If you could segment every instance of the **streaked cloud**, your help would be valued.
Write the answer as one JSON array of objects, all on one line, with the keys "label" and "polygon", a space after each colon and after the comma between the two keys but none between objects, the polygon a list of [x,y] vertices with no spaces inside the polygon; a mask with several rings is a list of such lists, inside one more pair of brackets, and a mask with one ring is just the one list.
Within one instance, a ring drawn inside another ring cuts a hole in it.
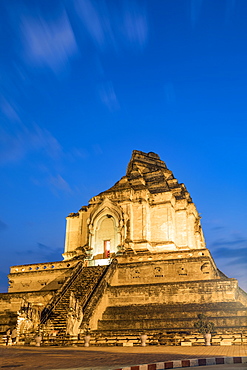
[{"label": "streaked cloud", "polygon": [[[247,239],[241,235],[236,235],[230,233],[225,237],[221,237],[215,240],[208,246],[214,258],[216,259],[217,265],[228,277],[233,277],[241,281],[241,286],[243,289],[247,289],[247,277],[246,273],[247,269]],[[217,231],[221,233],[227,234],[227,230],[224,230],[224,228],[219,228]]]},{"label": "streaked cloud", "polygon": [[241,239],[237,238],[234,240],[229,240],[221,239],[216,241],[212,244],[214,247],[223,246],[234,246],[238,245],[247,246],[247,239]]},{"label": "streaked cloud", "polygon": [[246,260],[241,262],[236,259],[232,258],[227,259],[223,258],[218,258],[217,261],[217,265],[224,274],[230,278],[234,278],[238,280],[239,284],[242,289],[247,290],[247,273],[246,275],[247,268],[247,264]]},{"label": "streaked cloud", "polygon": [[233,17],[236,4],[236,0],[226,0],[226,6],[225,15],[225,19],[226,23],[230,21],[229,20]]},{"label": "streaked cloud", "polygon": [[221,231],[225,229],[225,227],[223,226],[214,226],[216,227],[212,227],[211,230],[214,231]]},{"label": "streaked cloud", "polygon": [[[247,277],[246,273],[247,269],[247,239],[246,235],[232,228],[225,225],[223,220],[217,219],[219,220],[212,220],[207,223],[210,227],[210,240],[207,241],[207,246],[211,252],[214,258],[219,269],[229,277],[238,279],[242,283],[240,284],[243,289],[247,289]],[[209,237],[205,239],[209,239]]]},{"label": "streaked cloud", "polygon": [[[96,47],[97,51],[114,50],[116,53],[122,50],[131,49],[135,51],[141,50],[147,43],[149,31],[148,19],[145,2],[138,0],[131,0],[111,2],[111,4],[105,0],[100,1],[92,0],[73,0],[69,6],[64,5],[63,2],[57,3],[52,3],[50,11],[42,4],[39,8],[33,4],[27,4],[22,1],[16,6],[14,12],[12,6],[6,4],[9,26],[12,33],[12,41],[9,47],[20,57],[18,64],[22,61],[30,67],[38,71],[42,68],[47,67],[56,74],[59,74],[70,65],[70,61],[77,56],[88,53],[88,44],[91,40]],[[19,71],[23,70],[20,65]],[[76,40],[80,40],[79,44]]]},{"label": "streaked cloud", "polygon": [[134,46],[144,47],[147,41],[148,37],[148,25],[146,13],[145,8],[138,6],[134,1],[130,1],[125,3],[125,7],[123,13],[123,35],[125,36],[126,40],[130,42]]},{"label": "streaked cloud", "polygon": [[58,158],[62,155],[62,150],[61,146],[53,135],[47,130],[38,126],[37,124],[30,127],[26,126],[22,124],[23,125],[13,126],[9,127],[9,130],[5,128],[0,128],[0,165],[5,165],[9,163],[18,162],[22,160],[29,154],[32,152],[41,152],[48,157],[54,160]]},{"label": "streaked cloud", "polygon": [[[38,242],[37,243],[37,248],[35,248],[35,253],[40,258],[41,256],[44,261],[52,261],[61,260],[61,248],[55,248],[51,246]],[[41,254],[40,256],[38,255]]]},{"label": "streaked cloud", "polygon": [[84,27],[88,34],[92,39],[97,46],[102,49],[105,48],[108,44],[115,45],[115,38],[111,24],[111,20],[110,20],[107,7],[104,1],[100,3],[96,4],[96,3],[90,0],[80,0],[75,2],[76,9],[83,23]]},{"label": "streaked cloud", "polygon": [[198,21],[200,16],[202,6],[203,2],[203,0],[190,0],[190,18],[192,27],[194,27]]},{"label": "streaked cloud", "polygon": [[51,250],[52,248],[42,243],[38,242],[37,241],[37,245],[39,249],[46,250]]},{"label": "streaked cloud", "polygon": [[17,107],[15,107],[13,103],[11,103],[8,101],[3,97],[2,96],[0,103],[1,110],[3,114],[4,114],[6,118],[12,121],[16,121],[19,122],[21,121],[18,113],[17,112]]},{"label": "streaked cloud", "polygon": [[38,126],[39,125],[35,125],[29,135],[32,149],[40,150],[44,150],[45,154],[49,157],[53,159],[59,159],[62,154],[62,148],[61,146],[55,137],[47,130]]},{"label": "streaked cloud", "polygon": [[1,219],[0,222],[0,232],[6,230],[8,227],[6,223],[4,223]]},{"label": "streaked cloud", "polygon": [[[62,192],[67,193],[71,193],[72,189],[61,173],[68,163],[77,158],[85,158],[85,153],[83,156],[83,151],[75,148],[66,154],[58,141],[49,130],[43,128],[36,124],[24,124],[19,116],[16,117],[15,111],[12,107],[12,103],[7,101],[6,99],[2,99],[0,104],[3,108],[1,117],[3,125],[0,128],[0,167],[17,164],[22,165],[28,163],[32,172],[28,179],[36,186],[49,188],[49,190],[58,195]],[[0,232],[1,230],[1,222],[0,224]]]},{"label": "streaked cloud", "polygon": [[225,263],[227,263],[227,260],[231,260],[234,264],[241,263],[247,263],[247,237],[229,229],[223,227],[219,225],[218,227],[214,227],[213,231],[214,233],[211,241],[208,246],[212,252],[215,258],[219,258],[225,260]]},{"label": "streaked cloud", "polygon": [[112,112],[118,110],[120,107],[114,88],[112,82],[108,81],[98,86],[98,95],[102,103]]},{"label": "streaked cloud", "polygon": [[229,277],[239,279],[237,280],[241,282],[240,285],[243,289],[247,289],[247,273],[246,275],[247,267],[247,239],[241,236],[237,236],[234,238],[233,236],[229,236],[229,238],[221,238],[215,241],[210,245],[208,246],[212,254],[216,261],[217,265],[220,269],[224,273]]},{"label": "streaked cloud", "polygon": [[51,185],[55,188],[59,190],[61,190],[67,192],[71,192],[71,189],[67,181],[59,174],[58,174],[54,176],[51,176],[47,179],[50,185]]},{"label": "streaked cloud", "polygon": [[45,171],[41,171],[35,175],[30,178],[30,179],[35,186],[49,188],[49,189],[54,195],[59,196],[61,192],[66,193],[72,193],[73,191],[71,187],[61,174],[57,173],[57,171],[52,168],[46,168]]},{"label": "streaked cloud", "polygon": [[242,246],[242,247],[229,248],[225,247],[217,248],[213,253],[215,258],[228,259],[230,259],[230,263],[238,264],[247,263],[247,240]]},{"label": "streaked cloud", "polygon": [[101,146],[102,145],[96,144],[95,143],[92,147],[92,149],[95,155],[101,155],[103,154],[103,150]]},{"label": "streaked cloud", "polygon": [[75,38],[72,28],[65,10],[64,9],[56,19],[47,20],[39,15],[35,17],[27,16],[22,16],[20,28],[21,28],[21,36],[24,47],[23,58],[26,62],[33,64],[34,66],[41,67],[45,66],[50,68],[53,72],[58,73],[65,68],[68,63],[70,58],[75,56],[78,52],[77,44]]},{"label": "streaked cloud", "polygon": [[48,253],[48,250],[47,253],[43,255],[42,253],[42,257],[45,261],[53,261],[51,262],[61,261],[62,253],[61,248],[53,248],[55,249],[51,249]]},{"label": "streaked cloud", "polygon": [[15,253],[16,255],[25,256],[35,255],[33,254],[35,253],[34,250],[28,249],[27,250],[17,251],[19,250],[15,251]]},{"label": "streaked cloud", "polygon": [[126,1],[122,4],[117,2],[109,6],[108,2],[104,1],[99,2],[91,0],[75,0],[74,3],[79,16],[87,33],[97,47],[102,51],[112,47],[116,52],[123,47],[128,47],[143,48],[147,41],[148,37],[148,24],[146,11],[142,2],[136,1]]},{"label": "streaked cloud", "polygon": [[24,257],[28,259],[31,257],[30,262],[26,261],[24,262],[27,263],[40,263],[49,261],[50,262],[54,261],[61,260],[61,249],[59,248],[55,248],[51,247],[37,241],[36,245],[34,245],[32,249],[28,249],[20,251],[16,251],[15,254]]}]

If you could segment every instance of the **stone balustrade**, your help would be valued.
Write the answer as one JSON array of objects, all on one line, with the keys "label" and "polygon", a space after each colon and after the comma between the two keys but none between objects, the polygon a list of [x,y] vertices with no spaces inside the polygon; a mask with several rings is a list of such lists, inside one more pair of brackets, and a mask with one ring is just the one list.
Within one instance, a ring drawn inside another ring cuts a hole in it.
[{"label": "stone balustrade", "polygon": [[147,257],[148,256],[134,255],[126,256],[124,255],[123,257],[119,256],[117,258],[120,264],[122,261],[123,263],[130,262],[137,262],[146,260],[149,261],[153,261],[160,260],[161,256],[167,260],[173,260],[186,258],[190,258],[211,257],[210,252],[209,250],[205,248],[206,249],[182,249],[179,251],[165,251],[151,254]]},{"label": "stone balustrade", "polygon": [[9,269],[11,274],[20,273],[40,271],[49,270],[54,270],[65,269],[74,267],[77,262],[78,261],[59,261],[59,262],[39,263],[34,264],[22,265],[13,266]]}]

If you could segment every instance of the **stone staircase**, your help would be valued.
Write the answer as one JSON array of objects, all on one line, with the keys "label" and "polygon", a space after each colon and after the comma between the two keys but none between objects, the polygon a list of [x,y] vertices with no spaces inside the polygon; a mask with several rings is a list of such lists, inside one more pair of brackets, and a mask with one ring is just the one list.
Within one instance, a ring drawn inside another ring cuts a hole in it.
[{"label": "stone staircase", "polygon": [[43,332],[47,334],[51,332],[58,332],[59,336],[63,337],[66,335],[67,317],[70,307],[71,293],[78,302],[81,310],[82,310],[90,299],[103,276],[109,266],[103,266],[83,267],[82,262],[79,262],[73,271],[71,276],[66,280],[64,284],[52,300],[43,311],[41,315],[41,324],[43,328]]},{"label": "stone staircase", "polygon": [[132,305],[108,307],[103,314],[102,318],[98,323],[98,330],[94,333],[98,343],[104,338],[107,338],[108,342],[119,343],[127,338],[129,342],[137,343],[139,335],[144,331],[149,337],[150,341],[154,344],[158,341],[157,337],[163,337],[163,343],[176,343],[179,337],[181,341],[184,336],[197,332],[194,328],[194,322],[197,321],[197,315],[202,312],[207,316],[209,320],[214,322],[217,333],[229,332],[229,326],[232,326],[233,332],[236,333],[247,332],[247,308],[239,302],[221,302],[223,303],[186,304],[177,304],[173,305],[159,304]]}]

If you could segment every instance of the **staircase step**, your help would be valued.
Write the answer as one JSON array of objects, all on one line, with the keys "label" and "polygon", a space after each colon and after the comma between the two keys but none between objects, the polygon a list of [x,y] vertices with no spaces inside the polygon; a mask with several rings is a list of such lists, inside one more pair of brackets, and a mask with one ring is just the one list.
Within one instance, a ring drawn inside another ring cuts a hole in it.
[{"label": "staircase step", "polygon": [[[96,266],[92,267],[83,267],[73,282],[64,294],[60,299],[51,313],[47,319],[49,323],[46,328],[59,328],[60,331],[66,332],[67,316],[69,309],[69,305],[71,292],[74,292],[75,297],[80,297],[81,302],[83,302],[91,291],[96,287],[103,274],[107,267],[105,266]],[[77,265],[73,271],[77,271]],[[67,283],[65,281],[64,285],[65,287]]]}]

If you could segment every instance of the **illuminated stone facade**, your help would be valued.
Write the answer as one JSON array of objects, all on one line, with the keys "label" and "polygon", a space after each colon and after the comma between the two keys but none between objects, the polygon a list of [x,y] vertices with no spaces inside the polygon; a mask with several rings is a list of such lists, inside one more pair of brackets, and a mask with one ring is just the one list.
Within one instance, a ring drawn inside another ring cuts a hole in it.
[{"label": "illuminated stone facade", "polygon": [[87,206],[82,207],[79,212],[70,214],[67,218],[66,240],[64,258],[71,259],[80,255],[82,250],[87,252],[89,260],[102,259],[106,257],[105,247],[108,241],[111,255],[128,250],[156,253],[173,251],[205,249],[205,243],[200,223],[200,217],[184,184],[179,184],[171,172],[155,153],[145,153],[138,151],[134,151],[125,176],[120,179],[112,188],[92,198]]}]

